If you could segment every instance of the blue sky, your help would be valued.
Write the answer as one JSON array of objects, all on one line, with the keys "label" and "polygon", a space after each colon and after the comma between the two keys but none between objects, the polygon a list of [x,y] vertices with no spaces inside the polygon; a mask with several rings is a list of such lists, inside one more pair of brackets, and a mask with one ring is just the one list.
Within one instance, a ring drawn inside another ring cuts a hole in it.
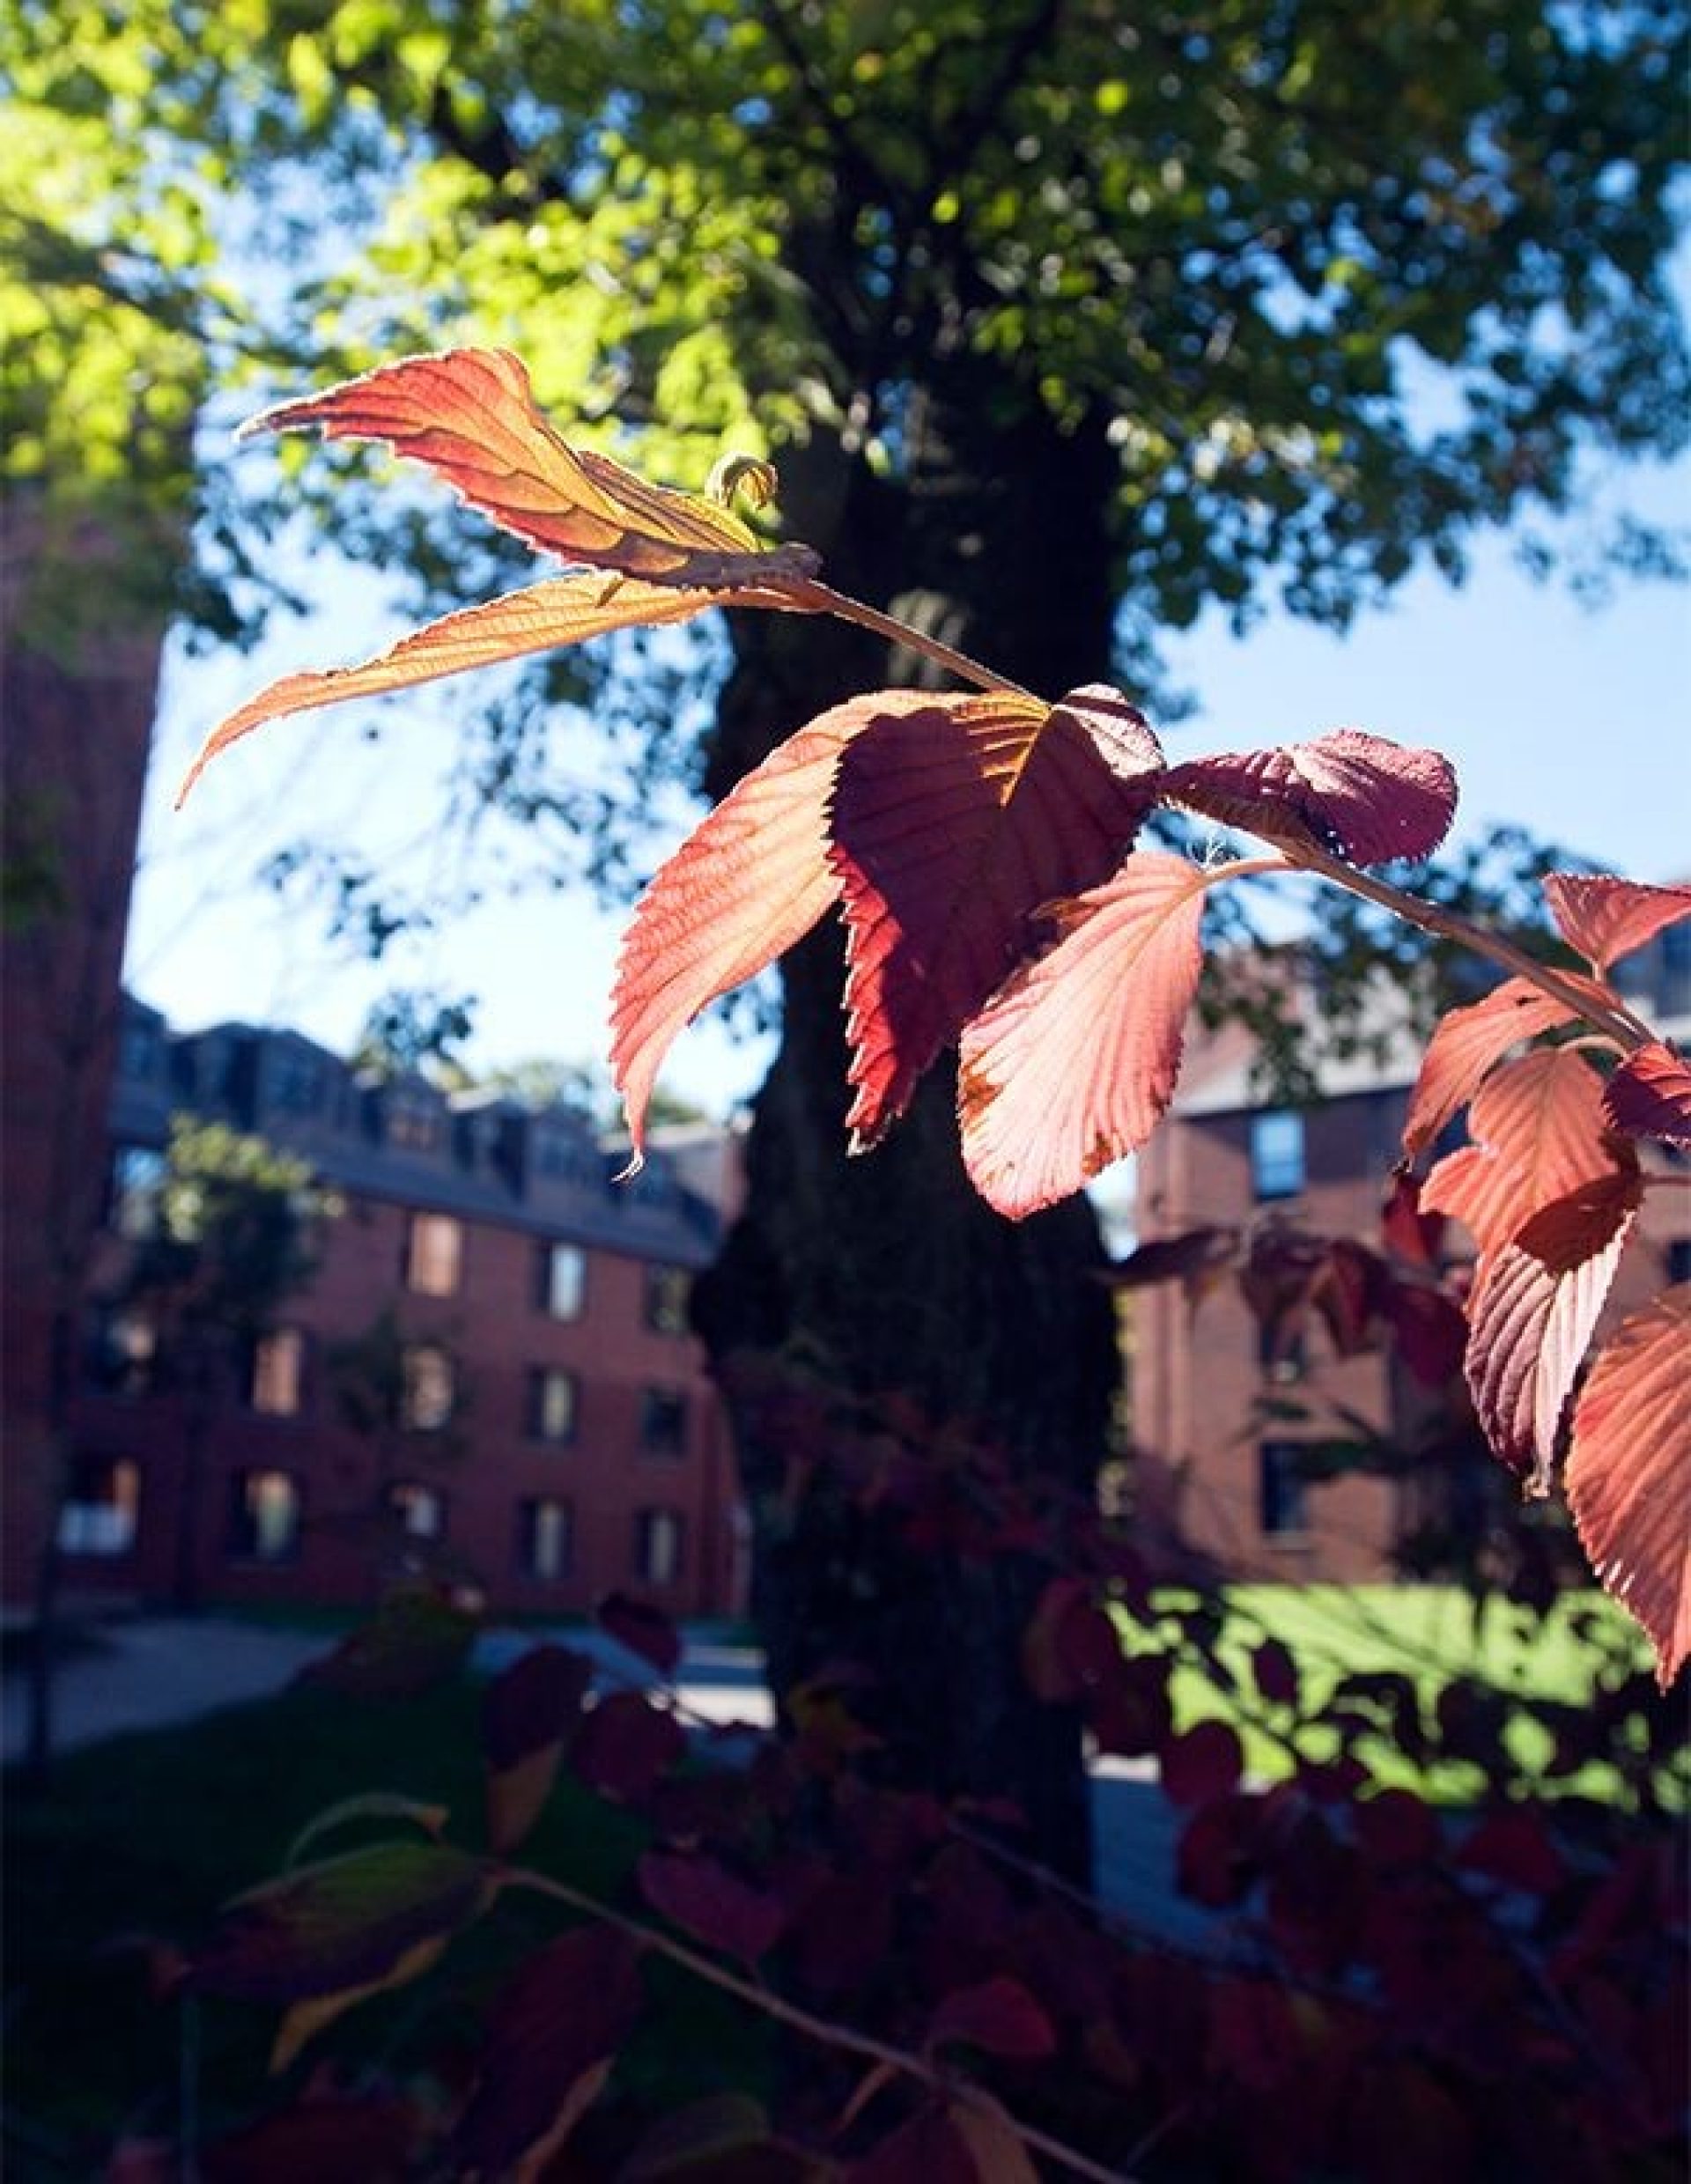
[{"label": "blue sky", "polygon": [[[270,855],[304,834],[343,835],[425,883],[447,871],[432,819],[451,718],[478,703],[476,678],[459,678],[373,743],[370,708],[351,705],[272,725],[218,761],[182,815],[168,809],[177,782],[207,727],[271,675],[365,656],[392,632],[373,601],[367,616],[354,596],[317,620],[282,624],[257,658],[170,660],[150,778],[127,969],[133,989],[186,1029],[225,1017],[290,1023],[338,1051],[351,1046],[372,998],[402,983],[481,996],[470,1063],[485,1067],[540,1054],[602,1060],[619,921],[573,890],[495,902],[372,965],[326,938],[322,914],[281,898],[256,876]],[[1273,616],[1243,640],[1205,626],[1170,647],[1178,679],[1198,694],[1203,710],[1167,738],[1177,756],[1288,741],[1347,725],[1446,752],[1463,786],[1458,831],[1507,819],[1638,879],[1660,880],[1691,872],[1691,607],[1685,594],[1658,584],[1622,587],[1604,608],[1586,609],[1555,583],[1534,585],[1494,540],[1460,591],[1420,577],[1342,638]],[[720,1111],[754,1090],[768,1058],[764,1044],[735,1041],[707,1020],[679,1044],[665,1079],[671,1089]],[[1691,461],[1647,479],[1628,500],[1681,520],[1691,512]]]}]

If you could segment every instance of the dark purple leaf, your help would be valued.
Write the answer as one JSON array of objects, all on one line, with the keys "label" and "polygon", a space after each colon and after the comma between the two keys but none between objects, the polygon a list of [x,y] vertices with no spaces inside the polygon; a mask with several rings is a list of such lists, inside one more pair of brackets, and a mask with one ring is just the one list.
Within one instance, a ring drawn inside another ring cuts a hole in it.
[{"label": "dark purple leaf", "polygon": [[507,2177],[518,2165],[561,2144],[602,2083],[603,2074],[637,2023],[642,2003],[638,1948],[626,1936],[595,1923],[576,1929],[528,1956],[495,2003],[490,2016],[476,2081],[455,2136],[456,2174]]},{"label": "dark purple leaf", "polygon": [[664,1679],[672,1679],[680,1664],[683,1648],[682,1636],[673,1620],[656,1606],[622,1592],[614,1592],[601,1599],[594,1610],[595,1620],[605,1631],[657,1670]]},{"label": "dark purple leaf", "polygon": [[1239,754],[1219,754],[1172,768],[1163,776],[1160,793],[1163,800],[1271,839],[1309,839],[1362,864],[1427,857],[1444,841],[1458,798],[1454,773],[1440,753],[1399,745],[1356,730],[1340,730],[1303,743]]},{"label": "dark purple leaf", "polygon": [[617,1802],[639,1804],[683,1756],[686,1745],[683,1732],[671,1712],[654,1707],[636,1693],[616,1693],[602,1699],[585,1715],[571,1751],[574,1770],[591,1787]]},{"label": "dark purple leaf", "polygon": [[977,1984],[952,1990],[943,1997],[930,2021],[927,2042],[934,2048],[956,2040],[1003,2058],[1034,2061],[1054,2052],[1057,2037],[1045,2010],[1020,1981],[1003,1974]]},{"label": "dark purple leaf", "polygon": [[779,1899],[738,1878],[719,1862],[707,1855],[653,1851],[641,1857],[638,1870],[640,1886],[649,1903],[673,1923],[711,1947],[751,1965],[766,1954],[785,1930],[787,1912]]}]

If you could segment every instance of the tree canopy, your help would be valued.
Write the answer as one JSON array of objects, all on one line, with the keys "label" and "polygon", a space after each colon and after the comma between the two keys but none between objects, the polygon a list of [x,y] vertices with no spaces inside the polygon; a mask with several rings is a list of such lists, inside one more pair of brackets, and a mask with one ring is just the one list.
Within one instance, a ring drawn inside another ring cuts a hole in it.
[{"label": "tree canopy", "polygon": [[[939,364],[969,369],[1001,424],[1023,402],[1108,434],[1112,585],[1141,638],[1222,600],[1240,612],[1278,592],[1296,611],[1340,622],[1425,556],[1456,572],[1475,527],[1575,500],[1586,451],[1663,452],[1683,435],[1686,350],[1666,277],[1686,33],[1680,10],[1499,1],[1451,11],[1407,0],[1370,12],[1266,0],[1123,12],[1097,0],[1030,0],[1015,10],[888,0],[857,8],[585,0],[562,25],[521,11],[402,0],[111,6],[19,6],[5,40],[9,463],[22,473],[182,491],[187,413],[242,368],[333,374],[444,339],[520,337],[543,401],[607,433],[646,435],[645,469],[697,484],[715,452],[838,439],[883,477],[908,482],[921,446],[910,413]],[[346,527],[358,550],[421,548],[416,514],[383,536]]]}]

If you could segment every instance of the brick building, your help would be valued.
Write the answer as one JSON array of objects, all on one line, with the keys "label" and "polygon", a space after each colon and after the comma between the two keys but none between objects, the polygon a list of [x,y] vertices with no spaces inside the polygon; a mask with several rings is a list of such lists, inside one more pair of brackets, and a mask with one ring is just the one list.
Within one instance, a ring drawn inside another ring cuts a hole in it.
[{"label": "brick building", "polygon": [[624,1587],[686,1615],[731,1608],[740,1587],[735,1502],[725,1428],[685,1319],[688,1278],[713,1255],[720,1217],[659,1153],[626,1184],[580,1115],[561,1107],[535,1112],[498,1095],[446,1096],[420,1078],[376,1082],[298,1034],[232,1023],[186,1037],[129,1000],[111,1114],[110,1230],[97,1258],[84,1369],[70,1409],[75,1487],[59,1535],[71,1589],[162,1599],[176,1569],[189,1420],[153,1328],[135,1310],[100,1300],[102,1256],[114,1295],[124,1236],[144,1226],[173,1113],[223,1121],[305,1158],[341,1206],[321,1228],[316,1274],[278,1313],[273,1329],[225,1368],[189,1502],[193,1562],[203,1597],[367,1601],[384,1574],[418,1565],[476,1586],[503,1612],[572,1611]]},{"label": "brick building", "polygon": [[[1268,1353],[1258,1321],[1229,1277],[1194,1304],[1176,1281],[1131,1293],[1132,1413],[1144,1521],[1187,1545],[1212,1568],[1237,1578],[1359,1583],[1392,1577],[1399,1543],[1429,1520],[1479,1524],[1492,1499],[1514,1493],[1509,1475],[1482,1455],[1472,1478],[1348,1476],[1310,1484],[1299,1454],[1303,1444],[1362,1424],[1411,1441],[1429,1419],[1429,1398],[1385,1349],[1340,1359],[1313,1325],[1291,1354]],[[1303,1110],[1266,1106],[1252,1081],[1252,1044],[1237,1023],[1209,1035],[1193,1029],[1177,1102],[1140,1157],[1136,1217],[1141,1242],[1209,1224],[1241,1231],[1261,1221],[1287,1220],[1317,1236],[1351,1236],[1377,1246],[1379,1214],[1421,1054],[1416,1040],[1387,1037],[1377,1051],[1321,1069],[1322,1101]],[[1650,1192],[1610,1308],[1612,1318],[1668,1280],[1691,1280],[1691,1191]],[[1691,1030],[1691,923],[1671,928],[1619,968],[1617,981],[1644,1015],[1682,1042]],[[1673,1166],[1666,1148],[1650,1147],[1646,1164]],[[1431,1496],[1457,1502],[1436,1511]]]}]

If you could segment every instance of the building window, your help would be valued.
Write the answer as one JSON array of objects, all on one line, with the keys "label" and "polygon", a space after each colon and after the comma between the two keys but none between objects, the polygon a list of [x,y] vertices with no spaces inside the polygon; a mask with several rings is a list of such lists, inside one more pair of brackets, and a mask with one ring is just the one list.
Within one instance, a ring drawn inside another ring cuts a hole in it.
[{"label": "building window", "polygon": [[157,1149],[133,1146],[119,1147],[114,1155],[110,1176],[108,1225],[116,1234],[131,1242],[141,1242],[154,1235],[158,1225],[159,1202],[166,1169],[166,1155]]},{"label": "building window", "polygon": [[281,1328],[262,1336],[254,1347],[250,1398],[251,1408],[262,1414],[284,1417],[295,1416],[300,1409],[305,1347],[303,1332],[296,1328]]},{"label": "building window", "polygon": [[1304,1118],[1297,1112],[1281,1110],[1260,1112],[1251,1118],[1251,1158],[1254,1194],[1259,1200],[1295,1197],[1302,1192],[1305,1184]]},{"label": "building window", "polygon": [[532,1437],[555,1443],[567,1442],[574,1439],[578,1419],[579,1389],[575,1375],[561,1369],[543,1368],[531,1369],[528,1377],[528,1432]]},{"label": "building window", "polygon": [[278,1564],[293,1560],[298,1553],[300,1527],[300,1493],[296,1479],[284,1471],[269,1470],[238,1472],[232,1481],[230,1553],[234,1560]]},{"label": "building window", "polygon": [[1303,1449],[1296,1442],[1268,1442],[1260,1444],[1259,1453],[1259,1522],[1264,1536],[1301,1536],[1307,1531],[1307,1494],[1302,1469]]},{"label": "building window", "polygon": [[269,1097],[272,1105],[280,1110],[300,1115],[315,1114],[321,1102],[322,1075],[317,1059],[309,1053],[286,1044],[272,1048],[270,1059]]},{"label": "building window", "polygon": [[635,1575],[640,1582],[656,1587],[667,1587],[677,1582],[682,1571],[684,1532],[683,1521],[679,1513],[668,1509],[647,1509],[638,1513],[635,1522]]},{"label": "building window", "polygon": [[417,1213],[410,1216],[405,1261],[405,1285],[415,1293],[444,1298],[457,1294],[460,1279],[462,1251],[462,1225],[456,1219],[443,1214]]},{"label": "building window", "polygon": [[56,1546],[65,1554],[111,1557],[125,1555],[132,1550],[137,1532],[140,1486],[139,1466],[130,1459],[83,1458],[76,1466],[70,1497],[60,1510]]},{"label": "building window", "polygon": [[438,1106],[426,1095],[391,1087],[387,1096],[384,1118],[384,1137],[390,1149],[432,1153],[439,1147],[443,1135],[443,1114]]},{"label": "building window", "polygon": [[407,1345],[402,1352],[401,1425],[408,1430],[435,1433],[450,1423],[454,1404],[454,1375],[450,1354],[436,1344]]},{"label": "building window", "polygon": [[642,1394],[641,1448],[648,1455],[678,1457],[685,1452],[687,1423],[686,1396],[674,1390],[646,1388]]},{"label": "building window", "polygon": [[1665,1255],[1667,1280],[1672,1286],[1691,1280],[1691,1237],[1673,1239],[1667,1243]]},{"label": "building window", "polygon": [[550,1497],[524,1500],[519,1506],[519,1560],[525,1575],[553,1581],[567,1574],[571,1557],[572,1522],[570,1504]]},{"label": "building window", "polygon": [[578,1247],[570,1243],[558,1243],[542,1246],[539,1259],[539,1301],[542,1310],[559,1320],[578,1320],[584,1311],[587,1268],[586,1254]]},{"label": "building window", "polygon": [[654,1265],[646,1269],[645,1294],[645,1322],[649,1329],[663,1335],[682,1336],[690,1332],[689,1310],[692,1278],[684,1269]]},{"label": "building window", "polygon": [[158,1365],[158,1339],[156,1328],[145,1313],[133,1307],[107,1306],[96,1308],[92,1317],[86,1355],[88,1384],[98,1392],[125,1397],[137,1397],[149,1392],[153,1386]]},{"label": "building window", "polygon": [[408,1538],[425,1541],[438,1541],[445,1536],[445,1498],[438,1489],[417,1481],[400,1481],[390,1486],[386,1495],[387,1507]]}]

